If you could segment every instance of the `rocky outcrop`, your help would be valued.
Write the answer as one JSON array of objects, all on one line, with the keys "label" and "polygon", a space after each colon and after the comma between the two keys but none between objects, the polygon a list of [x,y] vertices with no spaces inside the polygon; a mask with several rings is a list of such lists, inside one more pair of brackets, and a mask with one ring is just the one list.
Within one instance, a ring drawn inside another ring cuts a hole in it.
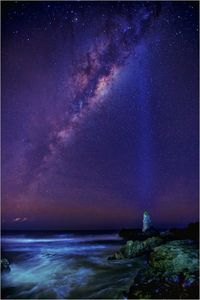
[{"label": "rocky outcrop", "polygon": [[141,229],[123,229],[119,232],[119,236],[125,240],[130,240],[137,241],[135,240],[143,241],[148,238],[156,236],[160,236],[163,239],[167,241],[172,240],[182,240],[189,239],[197,241],[199,240],[199,222],[195,222],[197,223],[193,223],[189,224],[186,228],[175,228],[161,232],[160,232],[152,227],[144,232],[143,233]]},{"label": "rocky outcrop", "polygon": [[159,231],[153,228],[149,229],[144,232],[143,233],[141,229],[123,229],[119,232],[119,236],[125,240],[127,241],[128,240],[137,241],[135,240],[142,241],[143,241],[147,239],[148,238],[158,236],[160,235]]},{"label": "rocky outcrop", "polygon": [[9,272],[10,270],[10,266],[9,262],[6,258],[2,258],[1,261],[1,272]]},{"label": "rocky outcrop", "polygon": [[154,248],[157,246],[162,244],[163,242],[163,240],[161,238],[157,237],[151,237],[153,238],[149,238],[144,241],[131,241],[133,240],[127,241],[127,242],[125,246],[121,248],[119,252],[117,252],[111,257],[108,259],[122,259],[129,258],[127,259],[133,258],[140,255],[150,252]]},{"label": "rocky outcrop", "polygon": [[139,271],[134,280],[134,282],[126,296],[130,299],[199,299],[198,274],[198,269],[199,265],[197,244],[196,244],[190,240],[180,240],[178,241],[172,241],[155,248],[150,255],[149,266]]},{"label": "rocky outcrop", "polygon": [[191,223],[185,228],[174,228],[169,231],[173,239],[177,240],[186,239],[190,239],[198,241],[199,239],[199,222],[195,222],[197,223]]},{"label": "rocky outcrop", "polygon": [[153,268],[149,267],[149,268],[139,271],[138,275],[135,278],[134,283],[131,287],[128,293],[124,293],[128,299],[199,299],[198,273],[193,273],[185,275],[184,274],[180,274],[172,276],[165,277],[162,273],[155,272]]},{"label": "rocky outcrop", "polygon": [[125,246],[120,249],[120,251],[115,253],[110,259],[130,259],[140,255],[147,254],[147,266],[139,271],[134,280],[134,282],[129,291],[125,296],[130,299],[199,299],[199,263],[198,250],[199,228],[199,223],[191,223],[185,228],[176,228],[161,232],[160,232],[152,228],[147,229],[143,233],[141,229],[124,229],[120,231],[120,235],[124,240],[128,240]]},{"label": "rocky outcrop", "polygon": [[155,248],[153,252],[150,255],[150,265],[154,268],[162,272],[178,273],[184,271],[189,272],[193,272],[198,271],[198,250],[194,243],[190,240],[175,240],[177,241],[172,241],[166,244]]}]

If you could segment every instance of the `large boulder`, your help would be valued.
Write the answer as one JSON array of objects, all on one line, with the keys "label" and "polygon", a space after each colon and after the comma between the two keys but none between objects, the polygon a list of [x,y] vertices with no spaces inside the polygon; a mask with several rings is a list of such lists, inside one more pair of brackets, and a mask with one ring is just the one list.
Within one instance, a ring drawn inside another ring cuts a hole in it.
[{"label": "large boulder", "polygon": [[191,223],[185,228],[172,228],[170,231],[170,233],[173,239],[177,240],[186,239],[190,239],[198,241],[199,239],[199,222],[195,222],[197,223]]},{"label": "large boulder", "polygon": [[155,268],[163,272],[167,272],[176,273],[187,271],[188,272],[193,272],[198,271],[198,249],[191,240],[175,240],[177,241],[172,241],[158,247],[156,247],[150,255],[150,265]]},{"label": "large boulder", "polygon": [[144,254],[150,251],[157,246],[161,245],[163,242],[163,240],[161,238],[157,237],[151,237],[153,238],[149,238],[144,241],[131,241],[133,240],[127,241],[127,242],[125,246],[120,249],[120,251],[115,253],[110,259],[114,259],[133,258],[140,255]]},{"label": "large boulder", "polygon": [[10,266],[9,262],[6,258],[2,258],[1,261],[1,272],[9,272],[10,270]]},{"label": "large boulder", "polygon": [[158,271],[151,267],[147,267],[139,271],[134,280],[133,284],[125,295],[129,299],[199,299],[199,289],[198,272],[191,273],[186,274],[182,273],[178,274],[173,274],[166,276],[161,272]]},{"label": "large boulder", "polygon": [[138,255],[139,255],[144,252],[144,247],[143,242],[137,241],[127,241],[127,242],[124,248],[121,249],[121,251],[124,257],[127,258],[132,258]]},{"label": "large boulder", "polygon": [[199,299],[199,292],[198,269],[199,266],[197,245],[190,240],[179,240],[177,241],[172,241],[157,247],[153,251],[150,256],[149,266],[139,271],[134,280],[134,282],[126,296],[131,299]]}]

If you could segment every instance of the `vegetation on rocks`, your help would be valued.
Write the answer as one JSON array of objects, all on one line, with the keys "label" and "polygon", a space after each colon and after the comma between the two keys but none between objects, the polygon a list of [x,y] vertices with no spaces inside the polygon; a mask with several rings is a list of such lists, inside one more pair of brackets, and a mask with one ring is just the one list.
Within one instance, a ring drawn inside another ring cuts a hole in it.
[{"label": "vegetation on rocks", "polygon": [[152,228],[143,233],[140,229],[127,230],[125,229],[120,232],[120,236],[126,240],[129,239],[123,247],[109,259],[130,259],[140,255],[148,254],[147,257],[147,266],[139,270],[130,289],[125,295],[128,299],[199,299],[199,258],[198,253],[199,223],[191,223],[188,227],[181,229],[173,229],[163,232],[159,232]]},{"label": "vegetation on rocks", "polygon": [[161,244],[162,244],[163,240],[161,238],[157,237],[151,237],[153,238],[149,238],[144,241],[131,241],[133,240],[127,241],[127,242],[125,246],[120,249],[120,251],[115,253],[110,259],[118,259],[133,258],[140,255],[144,254],[150,251],[157,246]]},{"label": "vegetation on rocks", "polygon": [[154,268],[159,270],[163,272],[170,272],[175,273],[187,271],[185,272],[193,272],[198,271],[198,252],[197,245],[190,240],[175,240],[177,241],[172,241],[158,247],[156,247],[150,256],[150,265]]},{"label": "vegetation on rocks", "polygon": [[199,298],[198,291],[199,293],[198,280],[198,265],[199,267],[197,245],[193,242],[189,240],[185,240],[181,241],[173,241],[155,248],[150,256],[149,266],[139,271],[134,280],[134,282],[126,296],[131,299],[197,299]]}]

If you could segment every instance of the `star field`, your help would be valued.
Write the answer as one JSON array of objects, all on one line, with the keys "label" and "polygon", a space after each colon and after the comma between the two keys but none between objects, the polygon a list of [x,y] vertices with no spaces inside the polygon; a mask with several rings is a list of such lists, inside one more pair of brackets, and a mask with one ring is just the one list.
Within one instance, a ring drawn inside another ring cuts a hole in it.
[{"label": "star field", "polygon": [[198,2],[125,2],[121,1],[105,2],[10,2],[2,1],[2,222],[2,227],[18,229],[25,227],[33,229],[64,229],[119,228],[127,226],[140,226],[142,213],[145,209],[149,210],[156,226],[182,225],[197,219],[198,215],[198,18]]}]

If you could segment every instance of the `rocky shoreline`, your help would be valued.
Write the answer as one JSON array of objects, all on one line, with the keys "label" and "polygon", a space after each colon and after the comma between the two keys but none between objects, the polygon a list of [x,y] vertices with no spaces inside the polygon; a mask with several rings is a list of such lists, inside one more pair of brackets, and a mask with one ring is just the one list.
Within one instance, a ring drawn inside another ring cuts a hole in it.
[{"label": "rocky shoreline", "polygon": [[[122,229],[119,234],[124,240],[124,246],[107,259],[112,260],[119,260],[125,266],[125,262],[140,256],[144,263],[139,266],[137,270],[133,270],[133,278],[130,272],[132,282],[124,287],[120,292],[120,296],[124,288],[128,290],[124,291],[125,299],[199,299],[199,227],[199,223],[194,223],[183,229],[171,229],[167,231],[161,231],[156,230],[151,227],[143,232],[141,229]],[[1,269],[2,273],[6,273],[12,271],[12,264],[11,267],[7,258],[1,258]]]},{"label": "rocky shoreline", "polygon": [[114,260],[131,259],[141,255],[146,255],[147,262],[147,266],[139,271],[133,280],[133,283],[128,291],[124,293],[125,297],[129,299],[199,299],[199,230],[199,223],[193,223],[184,229],[172,229],[167,231],[161,232],[151,228],[145,232],[138,229],[128,230],[124,229],[119,232],[120,236],[126,240],[126,244],[117,252],[107,259]]}]

